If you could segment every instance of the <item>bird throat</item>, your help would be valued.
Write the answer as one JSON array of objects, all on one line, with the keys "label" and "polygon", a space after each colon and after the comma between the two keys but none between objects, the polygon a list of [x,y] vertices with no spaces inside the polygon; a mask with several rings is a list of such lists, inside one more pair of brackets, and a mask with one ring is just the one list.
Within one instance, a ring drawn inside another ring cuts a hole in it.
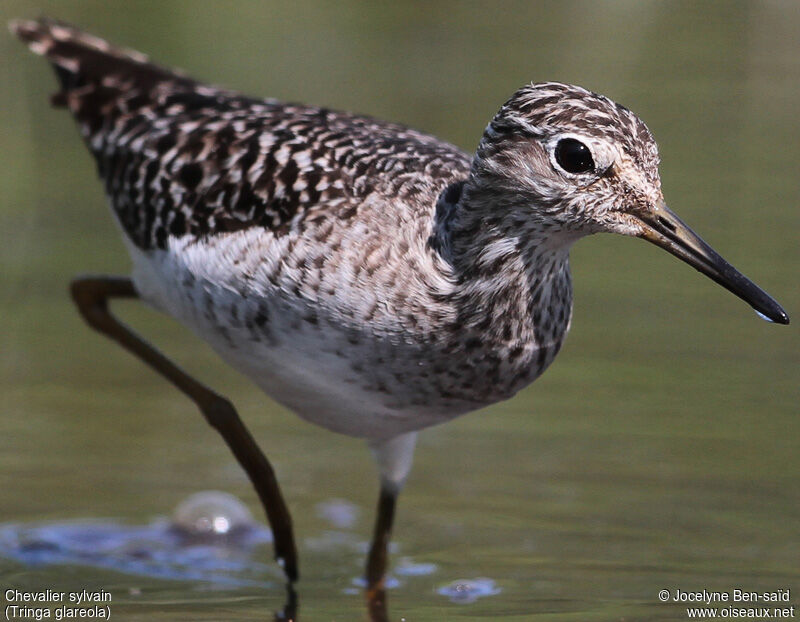
[{"label": "bird throat", "polygon": [[498,357],[496,368],[504,371],[497,380],[505,385],[504,392],[513,393],[532,381],[545,370],[558,352],[569,328],[572,308],[572,290],[569,263],[569,250],[574,240],[540,225],[533,219],[523,220],[521,207],[473,203],[475,196],[461,191],[455,204],[445,199],[455,197],[455,192],[445,190],[439,199],[434,239],[452,271],[451,278],[458,284],[452,296],[457,310],[459,328],[468,344],[480,343],[483,355]]}]

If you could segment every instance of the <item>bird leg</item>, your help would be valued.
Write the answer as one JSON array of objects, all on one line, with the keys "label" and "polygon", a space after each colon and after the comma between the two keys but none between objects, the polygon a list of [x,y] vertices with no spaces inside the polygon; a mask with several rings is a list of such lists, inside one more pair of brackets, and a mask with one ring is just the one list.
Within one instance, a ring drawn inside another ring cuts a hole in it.
[{"label": "bird leg", "polygon": [[367,589],[382,586],[387,565],[388,553],[388,548],[394,516],[397,496],[397,492],[382,485],[377,508],[377,513],[373,536],[367,560],[366,573]]},{"label": "bird leg", "polygon": [[296,622],[298,618],[298,598],[293,583],[289,582],[286,587],[287,591],[286,601],[282,610],[274,613],[273,622]]},{"label": "bird leg", "polygon": [[389,439],[375,439],[368,443],[376,460],[380,475],[381,484],[375,526],[366,566],[367,604],[373,621],[387,619],[384,579],[388,560],[388,549],[394,517],[397,497],[410,471],[417,437],[417,432],[407,432]]},{"label": "bird leg", "polygon": [[90,326],[118,343],[168,380],[195,403],[207,421],[223,438],[250,479],[263,505],[274,536],[275,556],[291,583],[298,579],[297,556],[289,511],[284,501],[272,467],[229,401],[190,376],[109,312],[108,301],[113,298],[139,298],[131,279],[123,277],[82,277],[73,280],[70,286],[71,294],[81,314]]},{"label": "bird leg", "polygon": [[377,513],[373,537],[367,559],[366,572],[367,591],[366,596],[371,620],[382,620],[387,618],[386,611],[386,601],[384,581],[387,565],[388,551],[398,492],[396,487],[388,486],[382,484],[377,509]]}]

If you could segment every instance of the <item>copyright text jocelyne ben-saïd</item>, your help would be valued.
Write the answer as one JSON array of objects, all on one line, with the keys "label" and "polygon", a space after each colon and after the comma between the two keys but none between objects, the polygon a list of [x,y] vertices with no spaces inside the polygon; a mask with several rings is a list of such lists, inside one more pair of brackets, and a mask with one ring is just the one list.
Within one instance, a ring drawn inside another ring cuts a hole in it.
[{"label": "copyright text jocelyne ben-sa\u00efd", "polygon": [[685,606],[685,613],[687,618],[708,619],[713,618],[775,620],[795,618],[796,608],[791,602],[791,592],[789,588],[767,591],[755,591],[736,588],[727,591],[711,590],[701,590],[661,589],[658,594],[659,601]]},{"label": "copyright text jocelyne ben-sa\u00efd", "polygon": [[4,615],[6,620],[37,620],[52,619],[56,620],[79,619],[99,619],[108,620],[111,616],[111,593],[103,590],[60,591],[49,589],[42,591],[29,591],[9,588],[2,591],[5,599]]}]

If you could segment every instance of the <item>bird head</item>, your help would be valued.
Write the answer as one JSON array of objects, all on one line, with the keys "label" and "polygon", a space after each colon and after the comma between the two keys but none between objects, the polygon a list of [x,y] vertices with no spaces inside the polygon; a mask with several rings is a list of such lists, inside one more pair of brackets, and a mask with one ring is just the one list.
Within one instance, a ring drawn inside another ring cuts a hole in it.
[{"label": "bird head", "polygon": [[790,319],[778,303],[729,264],[668,208],[663,197],[658,169],[660,160],[656,143],[645,123],[629,110],[605,97],[576,86],[550,82],[529,85],[519,90],[503,106],[487,127],[473,163],[469,187],[491,195],[482,197],[501,209],[505,206],[515,212],[510,221],[538,230],[548,240],[567,245],[579,237],[598,232],[609,232],[642,238],[668,251],[747,302],[764,318],[785,325]]}]

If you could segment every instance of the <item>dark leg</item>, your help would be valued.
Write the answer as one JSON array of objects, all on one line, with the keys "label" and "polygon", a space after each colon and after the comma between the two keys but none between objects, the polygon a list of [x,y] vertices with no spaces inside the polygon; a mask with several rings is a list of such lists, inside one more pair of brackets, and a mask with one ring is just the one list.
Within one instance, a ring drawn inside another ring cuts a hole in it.
[{"label": "dark leg", "polygon": [[219,432],[250,479],[266,512],[274,536],[275,556],[290,582],[296,581],[298,576],[296,551],[289,512],[283,499],[272,467],[228,400],[192,378],[110,313],[107,302],[112,298],[139,298],[130,279],[122,277],[85,277],[73,280],[70,287],[72,296],[81,314],[91,327],[117,342],[171,382],[197,405],[209,424]]},{"label": "dark leg", "polygon": [[286,585],[287,591],[287,595],[284,607],[281,611],[274,613],[273,622],[297,622],[298,599],[292,583],[291,582]]},{"label": "dark leg", "polygon": [[368,620],[371,622],[389,622],[387,601],[384,587],[379,587],[367,592],[367,606]]},{"label": "dark leg", "polygon": [[382,485],[379,498],[374,533],[366,565],[367,602],[372,620],[381,620],[386,619],[386,601],[384,585],[384,579],[387,566],[388,550],[396,505],[397,493],[395,488]]}]

